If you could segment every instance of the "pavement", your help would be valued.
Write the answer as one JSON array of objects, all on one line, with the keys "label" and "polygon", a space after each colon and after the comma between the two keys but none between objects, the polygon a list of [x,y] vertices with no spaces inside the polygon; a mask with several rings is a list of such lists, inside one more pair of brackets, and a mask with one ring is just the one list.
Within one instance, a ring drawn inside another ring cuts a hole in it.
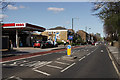
[{"label": "pavement", "polygon": [[99,77],[99,79],[114,80],[118,80],[118,75],[116,70],[114,66],[110,57],[109,58],[109,53],[106,47],[107,46],[102,45],[98,45],[96,46],[86,46],[82,47],[72,48],[72,56],[76,56],[78,58],[65,58],[66,56],[66,50],[62,51],[53,52],[45,54],[32,57],[21,59],[19,59],[12,61],[3,62],[2,65],[2,77],[7,80],[17,79],[21,80],[22,78],[23,80],[26,79],[30,80],[35,79],[35,80],[38,79],[49,78],[47,79],[54,78],[70,78],[74,79],[76,78],[81,79],[85,78],[86,79],[93,79],[93,78],[97,80]]},{"label": "pavement", "polygon": [[107,46],[113,60],[117,68],[119,73],[120,73],[120,49],[116,47],[112,46],[108,46],[110,45]]},{"label": "pavement", "polygon": [[50,51],[54,50],[65,49],[67,47],[63,45],[59,45],[58,47],[50,48],[46,48],[42,49],[40,48],[26,47],[13,48],[13,50],[8,51],[10,50],[4,50],[2,51],[2,55],[0,55],[0,57],[5,58],[6,57],[17,56],[21,55],[34,53],[41,52]]}]

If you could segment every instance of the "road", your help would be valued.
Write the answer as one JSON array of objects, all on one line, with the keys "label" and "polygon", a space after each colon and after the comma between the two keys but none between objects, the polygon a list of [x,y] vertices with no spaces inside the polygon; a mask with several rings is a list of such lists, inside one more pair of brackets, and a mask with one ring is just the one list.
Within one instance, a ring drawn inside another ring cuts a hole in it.
[{"label": "road", "polygon": [[11,79],[16,78],[14,79],[29,78],[118,78],[117,72],[116,71],[108,54],[108,52],[105,46],[103,45],[100,45],[96,46],[89,46],[78,48],[72,49],[72,55],[78,57],[74,59],[69,59],[65,58],[66,54],[66,51],[62,51],[53,53],[49,53],[41,55],[34,57],[18,60],[2,63],[3,67],[2,66],[3,72],[2,70],[3,76],[3,78]]}]

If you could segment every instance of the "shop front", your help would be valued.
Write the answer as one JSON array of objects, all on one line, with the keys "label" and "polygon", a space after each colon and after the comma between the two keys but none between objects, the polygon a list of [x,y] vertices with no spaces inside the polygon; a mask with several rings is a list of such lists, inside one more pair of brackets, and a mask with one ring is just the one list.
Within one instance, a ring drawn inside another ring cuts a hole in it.
[{"label": "shop front", "polygon": [[27,23],[4,23],[6,24],[2,24],[2,28],[3,26],[2,31],[2,36],[9,36],[9,40],[12,41],[13,47],[18,47],[16,48],[21,47],[25,47],[34,45],[33,44],[34,39],[33,41],[34,38],[33,37],[35,36],[31,35],[35,32],[34,31],[42,32],[45,31],[45,28],[44,28],[40,26],[34,25]]}]

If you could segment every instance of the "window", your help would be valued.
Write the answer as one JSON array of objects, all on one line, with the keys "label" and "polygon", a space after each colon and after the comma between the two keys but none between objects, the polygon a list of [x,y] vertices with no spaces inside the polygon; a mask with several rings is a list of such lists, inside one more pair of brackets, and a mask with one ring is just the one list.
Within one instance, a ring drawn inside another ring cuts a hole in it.
[{"label": "window", "polygon": [[48,32],[48,34],[52,34],[52,32]]},{"label": "window", "polygon": [[53,32],[53,34],[56,34],[56,32]]}]

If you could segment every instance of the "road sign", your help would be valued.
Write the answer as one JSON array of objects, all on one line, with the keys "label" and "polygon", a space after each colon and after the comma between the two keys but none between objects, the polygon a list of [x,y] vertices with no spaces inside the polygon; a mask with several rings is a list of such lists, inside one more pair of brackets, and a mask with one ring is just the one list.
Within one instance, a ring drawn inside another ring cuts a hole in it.
[{"label": "road sign", "polygon": [[68,45],[67,48],[67,56],[71,56],[71,45]]},{"label": "road sign", "polygon": [[73,36],[69,36],[68,39],[71,40],[73,39]]}]

